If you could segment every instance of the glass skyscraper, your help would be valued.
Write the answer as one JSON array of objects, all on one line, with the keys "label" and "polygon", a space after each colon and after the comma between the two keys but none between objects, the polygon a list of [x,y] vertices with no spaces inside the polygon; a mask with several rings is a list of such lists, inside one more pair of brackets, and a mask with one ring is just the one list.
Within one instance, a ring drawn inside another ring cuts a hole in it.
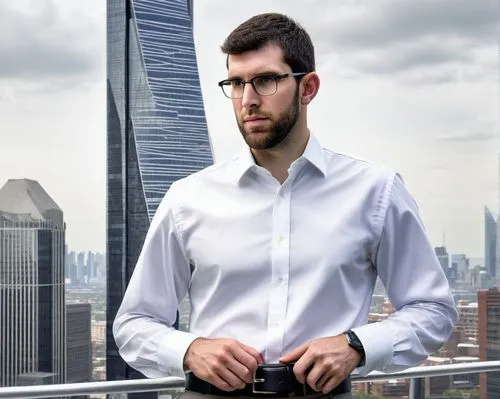
[{"label": "glass skyscraper", "polygon": [[7,386],[58,383],[66,383],[66,341],[64,260],[65,228],[62,211],[37,182],[32,180],[9,180],[0,190],[0,386]]},{"label": "glass skyscraper", "polygon": [[484,229],[485,233],[484,237],[485,241],[485,265],[487,273],[489,278],[493,281],[496,275],[496,267],[497,245],[497,222],[493,214],[488,207],[485,207],[484,212]]},{"label": "glass skyscraper", "polygon": [[192,2],[185,0],[107,0],[107,64],[108,128],[107,233],[107,380],[136,378],[136,374],[121,360],[112,335],[112,324],[141,249],[150,222],[161,200],[173,182],[213,163],[213,153],[208,134],[196,60],[192,26]]}]

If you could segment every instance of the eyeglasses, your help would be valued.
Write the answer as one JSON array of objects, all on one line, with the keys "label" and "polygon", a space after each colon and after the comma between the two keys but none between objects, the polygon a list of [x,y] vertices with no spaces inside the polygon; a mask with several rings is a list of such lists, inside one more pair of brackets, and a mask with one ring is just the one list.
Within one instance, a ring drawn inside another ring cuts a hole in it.
[{"label": "eyeglasses", "polygon": [[244,88],[247,83],[251,84],[256,93],[262,96],[269,96],[274,95],[277,91],[278,85],[278,81],[286,78],[306,75],[308,73],[284,73],[286,74],[274,75],[262,75],[256,76],[247,81],[238,78],[222,80],[218,84],[221,88],[225,96],[232,99],[241,99],[243,96]]}]

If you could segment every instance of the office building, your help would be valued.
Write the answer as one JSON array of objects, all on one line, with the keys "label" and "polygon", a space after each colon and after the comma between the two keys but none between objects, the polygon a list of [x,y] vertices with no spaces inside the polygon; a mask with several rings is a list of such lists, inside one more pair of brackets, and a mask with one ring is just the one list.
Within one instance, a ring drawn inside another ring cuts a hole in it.
[{"label": "office building", "polygon": [[447,278],[449,279],[450,275],[449,266],[449,255],[445,246],[441,246],[439,247],[435,247],[435,253],[444,272]]},{"label": "office building", "polygon": [[62,211],[37,181],[25,179],[8,181],[0,190],[0,386],[7,386],[37,384],[41,382],[62,383],[66,382],[65,303],[64,257],[65,253],[65,227]]},{"label": "office building", "polygon": [[[481,361],[496,361],[500,360],[500,292],[498,288],[491,288],[487,290],[482,290],[478,292],[479,339],[479,353]],[[500,372],[485,373],[480,375],[480,395],[481,399],[500,398]]]},{"label": "office building", "polygon": [[477,343],[478,337],[478,305],[476,302],[470,303],[466,300],[459,300],[457,307],[459,314],[458,320],[455,325],[455,330],[461,332],[461,338],[464,342],[473,343]]},{"label": "office building", "polygon": [[462,283],[468,284],[469,278],[469,269],[470,261],[468,257],[464,254],[452,254],[451,259],[451,266],[453,270],[456,270],[456,280]]},{"label": "office building", "polygon": [[92,351],[91,328],[91,303],[69,303],[66,305],[67,331],[66,341],[67,343],[67,383],[86,382],[92,381]]},{"label": "office building", "polygon": [[[92,381],[92,352],[91,329],[91,303],[68,303],[66,306],[66,311],[67,333],[66,337],[67,359],[67,365],[66,369],[67,375],[67,383],[73,383],[88,382]],[[72,399],[88,399],[89,395],[80,395],[72,397]]]},{"label": "office building", "polygon": [[496,275],[496,264],[497,242],[497,224],[496,219],[491,211],[485,206],[484,213],[484,223],[485,261],[486,272],[487,272],[489,278],[494,279]]},{"label": "office building", "polygon": [[107,190],[108,194],[107,235],[107,380],[135,379],[138,375],[122,361],[112,335],[112,323],[119,307],[139,254],[150,222],[161,200],[173,182],[213,163],[213,153],[208,134],[197,67],[192,28],[192,3],[188,1],[158,0],[107,0],[107,84],[108,112],[107,119],[108,165]]}]

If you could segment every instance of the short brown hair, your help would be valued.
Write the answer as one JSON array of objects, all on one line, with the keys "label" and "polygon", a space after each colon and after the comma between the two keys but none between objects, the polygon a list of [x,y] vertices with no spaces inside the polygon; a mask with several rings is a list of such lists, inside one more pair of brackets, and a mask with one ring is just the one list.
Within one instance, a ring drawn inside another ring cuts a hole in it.
[{"label": "short brown hair", "polygon": [[268,44],[272,43],[277,45],[282,49],[284,60],[291,68],[293,72],[304,72],[308,73],[315,70],[315,64],[314,47],[310,37],[303,27],[289,17],[285,15],[277,13],[264,13],[252,17],[235,28],[226,39],[221,47],[222,51],[229,56],[261,48]]}]

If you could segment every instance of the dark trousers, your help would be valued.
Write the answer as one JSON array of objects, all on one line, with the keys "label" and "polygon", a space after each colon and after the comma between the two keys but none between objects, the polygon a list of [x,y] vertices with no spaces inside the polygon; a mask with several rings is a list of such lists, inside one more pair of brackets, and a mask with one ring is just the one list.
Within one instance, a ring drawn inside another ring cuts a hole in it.
[{"label": "dark trousers", "polygon": [[[202,394],[197,392],[187,390],[176,398],[178,399],[227,399],[232,398],[227,396],[222,396]],[[322,398],[327,399],[331,398],[334,399],[352,399],[352,395],[351,392],[333,396],[329,394],[325,394],[319,393],[301,397],[300,399],[318,399]],[[256,397],[248,396],[238,396],[233,399],[256,399]]]}]

